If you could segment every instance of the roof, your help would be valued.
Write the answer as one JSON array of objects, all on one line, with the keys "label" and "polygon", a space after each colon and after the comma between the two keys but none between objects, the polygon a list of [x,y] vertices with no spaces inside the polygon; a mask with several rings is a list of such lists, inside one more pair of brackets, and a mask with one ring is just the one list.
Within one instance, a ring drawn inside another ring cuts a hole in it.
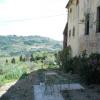
[{"label": "roof", "polygon": [[72,0],[69,0],[66,6],[67,9],[70,4],[71,4]]},{"label": "roof", "polygon": [[[66,6],[66,8],[67,8],[72,4],[74,0],[70,0],[69,0]],[[79,0],[75,0],[76,1],[76,5],[78,5],[79,4]]]}]

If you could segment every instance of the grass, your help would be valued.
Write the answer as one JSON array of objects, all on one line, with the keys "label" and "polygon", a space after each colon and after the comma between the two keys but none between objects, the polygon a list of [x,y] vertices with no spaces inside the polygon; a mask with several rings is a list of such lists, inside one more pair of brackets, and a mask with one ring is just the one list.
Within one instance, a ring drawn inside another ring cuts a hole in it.
[{"label": "grass", "polygon": [[9,62],[10,63],[5,63],[5,59],[3,58],[1,58],[0,61],[1,62],[0,65],[0,85],[4,84],[5,83],[12,82],[10,81],[18,80],[23,74],[27,74],[29,72],[29,68],[27,64],[26,63],[18,62],[18,59],[15,64],[13,64]]},{"label": "grass", "polygon": [[[20,62],[19,60],[19,56],[15,56],[14,59],[15,57],[15,64],[12,64],[11,61],[13,57],[0,57],[0,85],[16,80],[18,80],[20,78],[22,79],[26,77],[28,74],[29,73],[35,70],[42,69],[53,68],[57,66],[53,64],[55,58],[53,54],[52,53],[48,53],[48,52],[46,53],[45,54],[47,57],[44,61],[41,61],[41,58],[40,60],[36,60],[32,62],[28,61],[24,62]],[[37,52],[39,53],[35,53],[34,56],[38,56],[40,57],[44,56],[44,52],[43,53],[41,52]],[[8,60],[8,63],[6,63],[6,60]]]}]

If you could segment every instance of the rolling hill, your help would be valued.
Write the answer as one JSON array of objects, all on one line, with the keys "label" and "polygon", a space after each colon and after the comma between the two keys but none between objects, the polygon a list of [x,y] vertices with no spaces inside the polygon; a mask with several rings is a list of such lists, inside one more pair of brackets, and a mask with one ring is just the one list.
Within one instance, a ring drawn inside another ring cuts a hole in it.
[{"label": "rolling hill", "polygon": [[57,51],[62,49],[62,43],[61,41],[57,41],[46,37],[36,36],[19,36],[13,35],[10,35],[6,36],[0,36],[0,56],[10,56],[8,55],[12,56],[15,55],[26,54],[30,52],[41,51],[47,50],[52,52],[53,51]]}]

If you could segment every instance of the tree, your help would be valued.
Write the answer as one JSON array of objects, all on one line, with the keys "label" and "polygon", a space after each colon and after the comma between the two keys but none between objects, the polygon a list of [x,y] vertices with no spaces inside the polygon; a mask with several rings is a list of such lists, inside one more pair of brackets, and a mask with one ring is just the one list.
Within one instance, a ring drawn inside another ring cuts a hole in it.
[{"label": "tree", "polygon": [[6,58],[6,63],[8,63],[8,60]]},{"label": "tree", "polygon": [[15,64],[15,58],[12,58],[11,63],[14,64]]},{"label": "tree", "polygon": [[26,60],[26,58],[21,59],[23,60],[24,63]]},{"label": "tree", "polygon": [[24,61],[23,60],[22,54],[19,59],[20,61]]},{"label": "tree", "polygon": [[31,54],[30,60],[31,62],[34,61],[33,55]]}]

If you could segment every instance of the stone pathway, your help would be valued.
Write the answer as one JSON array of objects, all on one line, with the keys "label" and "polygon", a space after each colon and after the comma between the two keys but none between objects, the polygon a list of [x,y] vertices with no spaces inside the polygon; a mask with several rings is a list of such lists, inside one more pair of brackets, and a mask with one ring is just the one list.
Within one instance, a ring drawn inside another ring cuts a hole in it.
[{"label": "stone pathway", "polygon": [[59,93],[61,92],[55,92],[51,95],[52,94],[45,94],[44,91],[44,87],[41,87],[41,85],[34,85],[34,99],[37,100],[64,100],[61,94]]},{"label": "stone pathway", "polygon": [[[52,89],[53,88],[53,91],[51,91],[51,90],[49,87],[48,90],[45,91],[45,86],[43,85],[34,85],[34,99],[37,100],[64,100],[60,92],[62,90],[66,90],[64,89],[69,90],[77,90],[84,89],[84,87],[83,87],[79,84],[69,84],[71,85],[67,84],[61,84],[63,85],[57,84],[59,85],[53,85]],[[52,94],[50,93],[52,92]]]}]

